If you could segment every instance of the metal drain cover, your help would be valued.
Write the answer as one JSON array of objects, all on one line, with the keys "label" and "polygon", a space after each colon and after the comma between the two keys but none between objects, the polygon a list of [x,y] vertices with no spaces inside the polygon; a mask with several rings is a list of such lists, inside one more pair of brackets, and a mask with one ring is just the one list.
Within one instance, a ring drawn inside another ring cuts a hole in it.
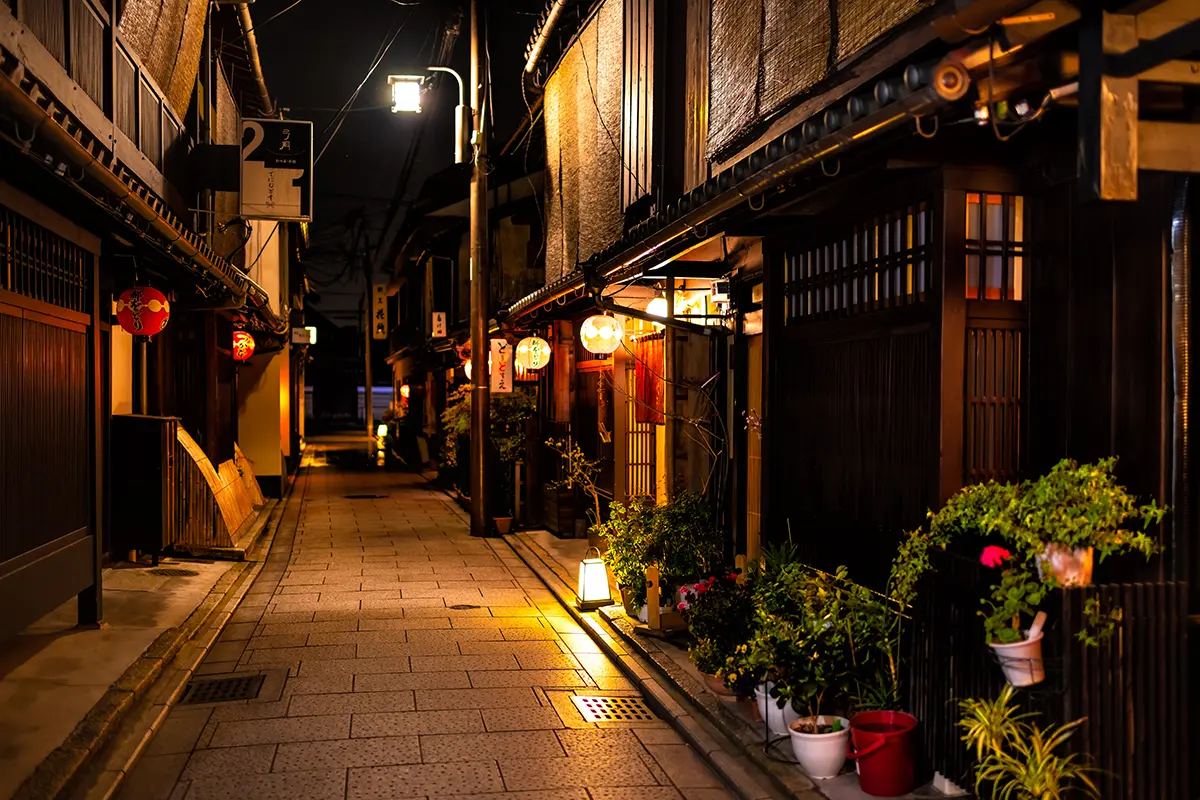
[{"label": "metal drain cover", "polygon": [[624,722],[653,721],[658,719],[640,697],[572,696],[572,700],[586,722]]},{"label": "metal drain cover", "polygon": [[266,676],[262,674],[231,677],[193,680],[189,683],[179,705],[187,705],[252,700],[257,698]]},{"label": "metal drain cover", "polygon": [[201,573],[193,570],[177,568],[158,568],[150,570],[150,574],[167,577],[186,577],[197,576]]},{"label": "metal drain cover", "polygon": [[347,495],[343,495],[344,499],[360,500],[363,499],[382,499],[389,496],[385,494],[351,494]]}]

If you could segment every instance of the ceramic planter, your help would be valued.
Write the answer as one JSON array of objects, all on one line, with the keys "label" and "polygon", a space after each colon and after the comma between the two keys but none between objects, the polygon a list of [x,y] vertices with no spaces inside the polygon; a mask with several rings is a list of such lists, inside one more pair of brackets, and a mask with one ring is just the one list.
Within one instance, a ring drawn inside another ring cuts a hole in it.
[{"label": "ceramic planter", "polygon": [[848,742],[850,735],[850,722],[845,718],[821,715],[816,718],[817,725],[828,725],[839,719],[842,729],[829,733],[805,733],[797,730],[798,726],[812,721],[813,717],[805,717],[792,721],[788,727],[793,752],[803,771],[810,777],[816,779],[826,779],[836,777],[840,772],[847,758]]},{"label": "ceramic planter", "polygon": [[773,684],[767,683],[755,687],[755,697],[760,717],[765,720],[769,731],[776,736],[789,736],[789,724],[800,717],[788,702],[783,708],[779,708],[778,701],[769,694]]},{"label": "ceramic planter", "polygon": [[733,691],[726,687],[722,680],[715,675],[711,675],[707,673],[702,673],[707,688],[715,695],[726,697],[731,697],[735,695]]},{"label": "ceramic planter", "polygon": [[1053,575],[1061,587],[1085,587],[1091,585],[1093,568],[1093,547],[1070,550],[1058,544],[1048,544],[1043,552],[1037,559],[1039,578],[1045,580],[1048,575]]},{"label": "ceramic planter", "polygon": [[510,532],[513,519],[512,517],[495,517],[494,519],[498,533],[501,535],[505,535]]},{"label": "ceramic planter", "polygon": [[1045,678],[1042,654],[1042,645],[1043,633],[1039,631],[1036,635],[1029,639],[1011,643],[989,643],[1000,664],[1008,683],[1015,687],[1023,687],[1041,683]]}]

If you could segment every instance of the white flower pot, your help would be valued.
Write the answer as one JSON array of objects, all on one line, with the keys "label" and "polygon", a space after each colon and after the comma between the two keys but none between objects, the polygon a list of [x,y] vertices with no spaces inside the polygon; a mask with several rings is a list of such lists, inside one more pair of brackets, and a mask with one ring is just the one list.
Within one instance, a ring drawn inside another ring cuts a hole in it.
[{"label": "white flower pot", "polygon": [[1092,582],[1093,564],[1093,547],[1070,550],[1056,544],[1048,544],[1041,555],[1037,556],[1037,566],[1040,579],[1045,580],[1048,574],[1052,574],[1059,585],[1066,588],[1090,586]]},{"label": "white flower pot", "polygon": [[817,719],[817,725],[831,724],[836,719],[841,721],[841,730],[831,733],[817,734],[800,732],[795,729],[796,725],[810,721],[811,717],[800,718],[789,724],[789,733],[794,754],[804,772],[812,779],[826,779],[836,777],[841,771],[847,757],[848,742],[850,735],[850,725],[848,719],[821,715]]},{"label": "white flower pot", "polygon": [[760,716],[766,721],[769,731],[776,736],[787,736],[789,732],[789,724],[800,717],[788,702],[781,710],[778,704],[778,700],[770,696],[769,692],[774,684],[768,683],[755,686],[755,696]]},{"label": "white flower pot", "polygon": [[996,655],[1008,683],[1015,687],[1024,687],[1040,683],[1045,680],[1042,646],[1043,633],[1039,631],[1033,638],[1012,643],[988,643]]}]

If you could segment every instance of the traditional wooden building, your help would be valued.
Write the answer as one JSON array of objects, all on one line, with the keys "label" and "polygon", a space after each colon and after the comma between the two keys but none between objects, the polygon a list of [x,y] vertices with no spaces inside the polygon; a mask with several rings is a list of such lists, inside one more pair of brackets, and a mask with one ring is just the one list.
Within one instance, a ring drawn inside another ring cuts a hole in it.
[{"label": "traditional wooden building", "polygon": [[[569,434],[586,441],[595,427],[610,426],[613,498],[698,487],[715,499],[730,527],[730,552],[755,557],[763,544],[792,536],[805,559],[826,569],[843,563],[864,583],[880,585],[902,535],[966,483],[1037,475],[1061,458],[1119,457],[1123,483],[1174,508],[1161,533],[1165,553],[1148,564],[1106,561],[1094,589],[1066,594],[1048,645],[1056,675],[1041,704],[1056,720],[1090,717],[1075,743],[1105,769],[1104,797],[1155,798],[1188,795],[1188,680],[1200,663],[1190,622],[1200,610],[1200,557],[1189,456],[1192,238],[1200,154],[1195,77],[1200,7],[1186,2],[835,2],[570,0],[550,3],[529,45],[527,71],[543,102],[546,143],[546,285],[509,308],[509,324],[554,329],[557,391],[545,417],[569,422]],[[912,648],[907,706],[921,718],[928,765],[958,780],[969,764],[953,725],[956,699],[992,689],[999,680],[975,619],[981,580],[972,561],[950,553],[925,593]],[[607,362],[614,414],[590,402],[578,331],[584,317],[616,313],[636,335]],[[1123,600],[1122,646],[1097,655],[1073,640],[1087,592]]]},{"label": "traditional wooden building", "polygon": [[[290,435],[288,375],[291,309],[301,306],[288,273],[297,276],[306,236],[303,226],[245,221],[238,215],[237,168],[242,116],[273,114],[252,41],[243,38],[238,10],[183,0],[131,0],[122,4],[84,0],[0,3],[0,407],[0,638],[5,638],[78,594],[80,623],[102,620],[101,567],[133,550],[234,546],[255,504],[283,489],[298,440]],[[116,324],[116,299],[135,283],[164,293],[172,313],[166,329],[145,344]],[[230,352],[235,329],[254,336],[258,355],[237,367]],[[129,538],[136,528],[150,538]]]}]

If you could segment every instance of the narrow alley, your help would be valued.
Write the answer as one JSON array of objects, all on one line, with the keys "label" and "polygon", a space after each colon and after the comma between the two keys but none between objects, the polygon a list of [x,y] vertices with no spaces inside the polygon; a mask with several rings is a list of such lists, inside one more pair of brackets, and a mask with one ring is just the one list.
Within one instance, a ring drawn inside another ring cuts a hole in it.
[{"label": "narrow alley", "polygon": [[256,699],[176,705],[121,789],[124,800],[238,798],[250,800],[328,798],[456,797],[516,793],[528,800],[668,800],[681,797],[720,800],[732,796],[675,732],[662,720],[609,723],[585,722],[573,696],[639,697],[638,693],[503,541],[472,539],[462,512],[417,475],[375,471],[352,445],[315,445],[312,465],[302,471],[290,500],[300,513],[285,513],[267,562],[198,672],[210,678],[264,675]]}]

